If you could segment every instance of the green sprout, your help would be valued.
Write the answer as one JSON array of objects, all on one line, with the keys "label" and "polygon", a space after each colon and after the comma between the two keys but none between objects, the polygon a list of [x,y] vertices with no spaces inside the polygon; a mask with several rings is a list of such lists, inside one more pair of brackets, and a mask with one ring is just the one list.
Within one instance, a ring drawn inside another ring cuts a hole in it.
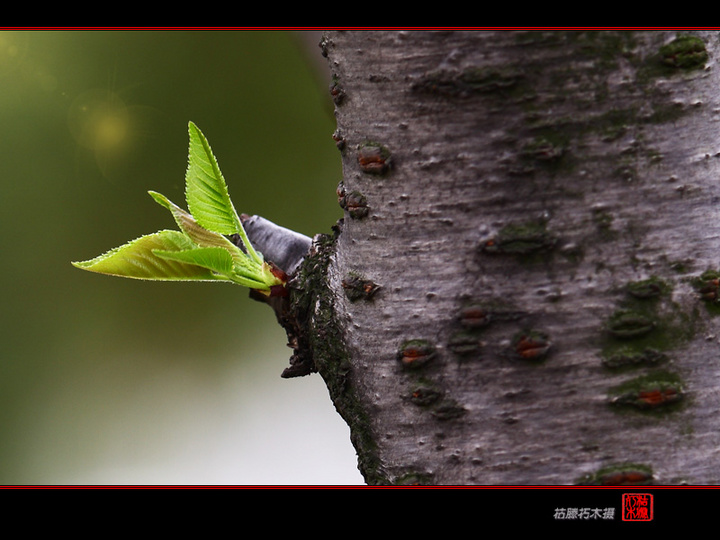
[{"label": "green sprout", "polygon": [[[98,273],[136,279],[174,281],[217,281],[235,283],[273,296],[283,289],[286,277],[273,265],[265,261],[261,253],[256,251],[249,240],[228,193],[227,186],[206,138],[194,124],[190,121],[188,167],[186,173],[186,200],[189,212],[177,206],[160,193],[149,191],[154,200],[171,212],[181,231],[163,230],[138,238],[93,259],[72,264],[78,268]],[[227,238],[228,235],[238,235],[244,248],[240,248]]]}]

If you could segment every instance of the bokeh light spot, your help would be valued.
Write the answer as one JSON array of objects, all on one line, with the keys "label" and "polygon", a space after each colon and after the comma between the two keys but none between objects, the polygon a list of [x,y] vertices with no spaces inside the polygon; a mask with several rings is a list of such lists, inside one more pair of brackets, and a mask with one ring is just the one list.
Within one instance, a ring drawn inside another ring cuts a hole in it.
[{"label": "bokeh light spot", "polygon": [[130,121],[128,108],[121,98],[112,92],[101,90],[91,90],[80,95],[70,107],[68,122],[71,133],[78,144],[95,152],[104,153],[121,151],[126,142]]}]

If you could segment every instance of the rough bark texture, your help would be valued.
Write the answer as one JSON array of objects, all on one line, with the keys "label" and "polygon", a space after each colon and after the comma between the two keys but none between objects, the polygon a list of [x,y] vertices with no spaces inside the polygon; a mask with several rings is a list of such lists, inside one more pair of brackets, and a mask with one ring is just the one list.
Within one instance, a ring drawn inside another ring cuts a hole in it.
[{"label": "rough bark texture", "polygon": [[720,48],[717,32],[701,32],[678,38],[677,32],[377,32],[329,32],[321,43],[334,76],[332,89],[344,170],[338,198],[346,214],[335,238],[318,238],[296,281],[304,286],[291,294],[304,352],[325,379],[336,407],[350,426],[362,473],[369,484],[416,483],[440,484],[717,483],[720,478],[720,420],[717,279],[706,271],[720,270],[718,123],[720,81],[715,59]]}]

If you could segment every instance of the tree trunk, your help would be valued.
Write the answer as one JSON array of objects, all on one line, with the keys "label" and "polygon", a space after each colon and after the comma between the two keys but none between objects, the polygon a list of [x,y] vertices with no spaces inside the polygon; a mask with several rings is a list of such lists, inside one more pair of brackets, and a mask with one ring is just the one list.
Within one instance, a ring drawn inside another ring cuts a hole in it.
[{"label": "tree trunk", "polygon": [[346,214],[333,236],[319,236],[292,284],[289,332],[296,350],[295,364],[322,374],[337,409],[350,426],[361,472],[368,484],[420,483],[425,484],[714,484],[720,480],[719,358],[717,332],[720,225],[716,210],[720,194],[717,124],[720,112],[720,78],[714,61],[720,46],[717,32],[693,32],[691,36],[663,31],[622,32],[462,31],[349,31],[327,33],[321,45],[331,67],[343,180],[337,194]]}]

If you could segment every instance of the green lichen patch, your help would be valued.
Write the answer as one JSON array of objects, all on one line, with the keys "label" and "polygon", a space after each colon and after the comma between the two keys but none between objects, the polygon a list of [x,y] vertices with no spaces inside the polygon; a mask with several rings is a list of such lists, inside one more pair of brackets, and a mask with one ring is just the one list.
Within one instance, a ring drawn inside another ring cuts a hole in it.
[{"label": "green lichen patch", "polygon": [[495,68],[491,69],[485,68],[471,67],[462,71],[457,79],[462,88],[474,93],[480,92],[485,93],[490,92],[505,91],[516,86],[522,80],[524,76],[522,71],[510,68]]},{"label": "green lichen patch", "polygon": [[483,343],[479,338],[476,332],[470,331],[459,331],[450,336],[448,343],[448,348],[455,354],[463,358],[474,357],[479,357],[483,347]]},{"label": "green lichen patch", "polygon": [[398,360],[405,369],[417,369],[422,367],[434,360],[437,355],[436,347],[428,340],[424,339],[413,339],[402,342],[396,356]]},{"label": "green lichen patch", "polygon": [[707,270],[699,276],[695,278],[691,282],[699,297],[705,305],[709,314],[715,316],[720,315],[720,273],[716,270]]},{"label": "green lichen patch", "polygon": [[669,77],[679,74],[685,74],[704,69],[709,59],[708,51],[702,39],[694,35],[683,34],[658,48],[657,53],[647,57],[637,73],[640,82],[657,77]]},{"label": "green lichen patch", "polygon": [[624,123],[618,123],[604,126],[598,130],[600,135],[601,140],[604,142],[611,142],[619,139],[626,135],[628,131],[628,126]]},{"label": "green lichen patch", "polygon": [[492,94],[499,93],[504,96],[517,88],[524,78],[523,72],[510,67],[502,68],[469,67],[461,71],[443,70],[434,71],[426,74],[413,83],[411,87],[414,92],[429,94],[447,97],[461,98],[479,94]]},{"label": "green lichen patch", "polygon": [[446,396],[444,391],[438,387],[433,382],[426,380],[418,382],[413,388],[408,398],[410,402],[427,411],[438,420],[444,421],[456,419],[465,415],[467,410],[453,399]]},{"label": "green lichen patch", "polygon": [[685,398],[685,391],[683,383],[677,374],[666,371],[656,371],[625,382],[609,390],[608,395],[608,402],[613,406],[625,409],[629,408],[645,412],[650,411],[674,411],[681,405]]},{"label": "green lichen patch", "polygon": [[553,163],[560,159],[563,155],[566,149],[564,144],[558,140],[553,140],[544,136],[540,136],[535,138],[531,141],[524,145],[520,152],[521,158],[538,162]]},{"label": "green lichen patch", "polygon": [[691,35],[680,35],[671,42],[661,47],[659,52],[662,64],[671,68],[683,70],[699,69],[703,68],[708,59],[708,54],[704,43],[699,37]]},{"label": "green lichen patch", "polygon": [[352,271],[342,280],[341,284],[345,293],[347,298],[352,302],[355,302],[359,300],[371,300],[380,289],[381,287],[372,281],[366,278],[362,274]]},{"label": "green lichen patch", "polygon": [[515,161],[508,171],[512,174],[525,176],[539,174],[548,174],[553,176],[561,172],[569,173],[577,166],[570,148],[577,142],[585,126],[580,125],[574,119],[543,121],[532,120],[531,115],[526,120],[533,136],[520,141]]},{"label": "green lichen patch", "polygon": [[507,302],[497,299],[492,300],[471,302],[461,308],[458,314],[458,321],[461,327],[470,330],[480,330],[496,323],[515,321],[523,317],[525,313]]},{"label": "green lichen patch", "polygon": [[386,173],[390,168],[392,163],[390,150],[382,144],[374,141],[367,141],[358,148],[357,161],[362,171],[369,174],[382,175]]},{"label": "green lichen patch", "polygon": [[654,367],[668,360],[667,354],[651,348],[647,348],[643,350],[637,350],[631,347],[623,347],[616,350],[606,358],[603,359],[603,364],[606,368],[617,370],[617,369],[643,367]]},{"label": "green lichen patch", "polygon": [[542,361],[546,359],[552,347],[552,343],[547,333],[532,329],[520,331],[512,338],[512,353],[515,358],[536,362]]},{"label": "green lichen patch", "polygon": [[346,212],[347,210],[349,216],[354,219],[361,219],[367,216],[369,212],[369,208],[367,198],[361,193],[357,191],[353,191],[344,194],[339,200],[339,204]]},{"label": "green lichen patch", "polygon": [[624,463],[601,468],[594,473],[585,475],[578,479],[574,484],[579,485],[616,486],[649,485],[654,483],[653,471],[651,467],[645,464],[633,463]]},{"label": "green lichen patch", "polygon": [[668,294],[673,289],[668,283],[661,279],[656,277],[652,277],[647,279],[628,283],[626,287],[627,293],[638,299],[655,299]]},{"label": "green lichen patch", "polygon": [[470,329],[480,329],[489,326],[493,319],[491,310],[483,304],[472,304],[462,308],[458,315],[458,319],[461,326]]},{"label": "green lichen patch", "polygon": [[611,212],[605,208],[600,207],[592,209],[590,217],[592,223],[595,227],[596,233],[594,237],[597,241],[606,242],[615,240],[619,237],[619,232],[613,228],[613,225],[615,218]]},{"label": "green lichen patch", "polygon": [[343,101],[346,95],[343,87],[339,79],[336,75],[333,75],[331,83],[329,88],[330,94],[333,100],[336,105],[340,105]]},{"label": "green lichen patch", "polygon": [[522,223],[509,224],[500,229],[496,235],[483,241],[480,247],[481,251],[490,254],[500,254],[522,256],[533,255],[551,251],[557,244],[558,240],[547,229],[545,222],[530,221]]},{"label": "green lichen patch", "polygon": [[610,316],[605,325],[606,331],[615,338],[620,339],[632,339],[644,336],[656,328],[657,323],[653,318],[646,314],[632,310],[618,310]]},{"label": "green lichen patch", "polygon": [[421,407],[427,407],[433,405],[443,398],[444,392],[431,382],[427,381],[422,381],[415,385],[409,394],[409,401],[412,403]]},{"label": "green lichen patch", "polygon": [[[669,354],[691,340],[697,331],[698,314],[696,310],[686,311],[670,300],[669,293],[671,285],[660,285],[660,295],[640,298],[628,292],[620,302],[620,309],[616,310],[604,323],[601,341],[601,355],[607,367],[640,366],[656,363],[661,359],[660,355]],[[658,282],[633,282],[640,284],[641,296],[656,290],[654,286]],[[646,291],[646,285],[653,285]]]},{"label": "green lichen patch", "polygon": [[614,216],[605,208],[594,208],[592,211],[592,220],[598,229],[605,230],[609,230],[612,226],[614,220]]}]

